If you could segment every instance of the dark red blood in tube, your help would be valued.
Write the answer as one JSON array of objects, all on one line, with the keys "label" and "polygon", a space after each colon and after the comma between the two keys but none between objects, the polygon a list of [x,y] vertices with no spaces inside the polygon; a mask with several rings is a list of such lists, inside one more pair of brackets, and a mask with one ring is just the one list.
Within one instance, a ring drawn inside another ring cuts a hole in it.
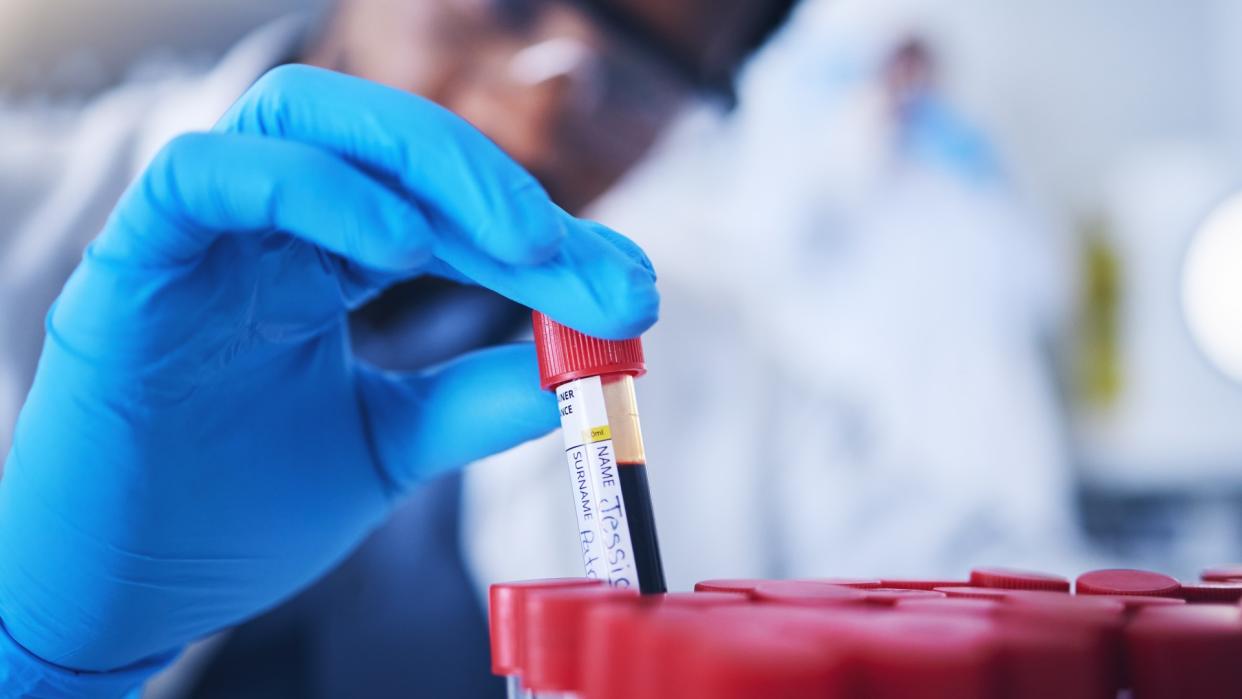
[{"label": "dark red blood in tube", "polygon": [[645,463],[618,462],[618,473],[639,580],[639,589],[644,594],[658,594],[668,592],[657,538],[654,513]]}]

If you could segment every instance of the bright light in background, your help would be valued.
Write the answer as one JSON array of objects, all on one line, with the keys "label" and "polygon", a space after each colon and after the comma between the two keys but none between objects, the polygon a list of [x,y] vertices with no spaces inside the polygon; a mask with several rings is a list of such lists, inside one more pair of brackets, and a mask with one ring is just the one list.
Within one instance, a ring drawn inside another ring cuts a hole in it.
[{"label": "bright light in background", "polygon": [[1183,280],[1183,306],[1192,335],[1205,354],[1228,376],[1242,382],[1242,194],[1236,194],[1220,206],[1208,217],[1192,242],[1185,264]]}]

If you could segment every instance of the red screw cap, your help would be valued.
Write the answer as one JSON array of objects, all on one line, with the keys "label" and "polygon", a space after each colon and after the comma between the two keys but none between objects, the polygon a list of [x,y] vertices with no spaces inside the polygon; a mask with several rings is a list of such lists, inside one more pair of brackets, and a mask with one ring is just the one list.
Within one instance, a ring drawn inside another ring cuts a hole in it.
[{"label": "red screw cap", "polygon": [[887,588],[863,590],[865,597],[864,601],[870,604],[885,606],[894,606],[901,602],[916,599],[943,599],[947,597],[945,593],[937,591]]},{"label": "red screw cap", "polygon": [[1242,601],[1242,580],[1231,582],[1208,582],[1193,584],[1182,584],[1178,594],[1181,598],[1193,603],[1205,603],[1209,602],[1228,603]]},{"label": "red screw cap", "polygon": [[1019,590],[1038,590],[1058,592],[1070,592],[1070,580],[1060,576],[1037,572],[1016,570],[1003,568],[977,568],[971,571],[970,584],[978,587]]},{"label": "red screw cap", "polygon": [[1000,658],[1001,691],[995,695],[1013,699],[1044,699],[1048,697],[1116,697],[1118,686],[1117,664],[1120,656],[1103,643],[1101,635],[1096,629],[1075,623],[1067,619],[1029,618],[1006,613],[1011,606],[997,612],[997,648]]},{"label": "red screw cap", "polygon": [[813,637],[800,635],[796,630],[780,630],[761,624],[750,627],[730,624],[722,631],[715,624],[698,628],[665,665],[667,672],[658,673],[659,683],[646,696],[656,699],[684,699],[688,697],[710,697],[714,699],[752,699],[756,697],[779,697],[783,699],[827,699],[846,696],[848,676],[845,655],[840,649],[827,644],[810,642]]},{"label": "red screw cap", "polygon": [[1088,572],[1079,576],[1076,581],[1076,592],[1081,595],[1116,595],[1166,597],[1175,596],[1180,588],[1180,584],[1176,579],[1157,573],[1146,571],[1123,569],[1108,569]]},{"label": "red screw cap", "polygon": [[857,589],[877,589],[883,586],[878,579],[852,578],[813,578],[804,580],[810,582],[822,583]]},{"label": "red screw cap", "polygon": [[493,673],[502,676],[518,674],[521,668],[521,654],[524,629],[524,606],[526,594],[534,590],[595,586],[604,584],[600,580],[583,578],[561,578],[493,584],[489,590],[489,622]]},{"label": "red screw cap", "polygon": [[1242,609],[1234,605],[1201,604],[1178,607],[1149,607],[1141,610],[1125,630],[1126,644],[1134,696],[1152,699],[1170,699],[1186,697],[1242,697]]},{"label": "red screw cap", "polygon": [[645,603],[683,608],[698,608],[707,609],[728,605],[747,604],[750,600],[749,594],[742,592],[706,591],[698,592],[673,592],[660,595],[649,595],[642,599]]},{"label": "red screw cap", "polygon": [[738,592],[749,594],[762,583],[774,582],[770,580],[741,578],[743,579],[719,579],[707,580],[696,583],[694,588],[695,592]]},{"label": "red screw cap", "polygon": [[1242,564],[1231,564],[1227,565],[1218,566],[1205,570],[1201,575],[1202,580],[1212,582],[1219,582],[1242,581]]},{"label": "red screw cap", "polygon": [[556,322],[535,310],[532,314],[535,344],[540,372],[541,386],[546,390],[551,390],[562,383],[583,377],[619,373],[641,376],[646,370],[640,338],[621,340],[607,340],[591,337]]},{"label": "red screw cap", "polygon": [[902,589],[927,590],[933,590],[943,587],[967,587],[972,584],[968,581],[937,580],[925,579],[909,579],[896,578],[892,579],[881,579],[881,583],[878,587]]},{"label": "red screw cap", "polygon": [[995,600],[998,601],[1004,601],[1008,599],[1013,591],[1009,590],[981,587],[967,586],[965,587],[947,587],[937,588],[936,591],[941,592],[950,598]]},{"label": "red screw cap", "polygon": [[1173,597],[1156,597],[1132,595],[1108,595],[1104,598],[1122,603],[1126,612],[1131,614],[1148,607],[1171,607],[1185,605],[1185,600]]},{"label": "red screw cap", "polygon": [[915,697],[922,699],[983,699],[994,696],[993,684],[997,669],[994,650],[995,626],[990,620],[974,615],[957,616],[904,612],[891,614],[877,614],[852,644],[860,660],[862,689],[857,695],[877,699],[893,699]]},{"label": "red screw cap", "polygon": [[583,690],[580,672],[583,660],[580,651],[586,631],[586,615],[593,607],[605,603],[637,598],[637,591],[600,586],[536,590],[528,592],[525,602],[525,629],[522,676],[523,686],[538,692],[576,692]]},{"label": "red screw cap", "polygon": [[596,699],[628,699],[637,696],[639,678],[635,669],[650,654],[640,635],[651,617],[655,605],[640,603],[603,605],[594,608],[588,613],[587,631],[583,640],[584,686],[583,695]]},{"label": "red screw cap", "polygon": [[805,581],[774,581],[761,584],[750,593],[756,601],[778,603],[802,606],[832,606],[862,602],[866,600],[868,591],[855,589],[826,583]]}]

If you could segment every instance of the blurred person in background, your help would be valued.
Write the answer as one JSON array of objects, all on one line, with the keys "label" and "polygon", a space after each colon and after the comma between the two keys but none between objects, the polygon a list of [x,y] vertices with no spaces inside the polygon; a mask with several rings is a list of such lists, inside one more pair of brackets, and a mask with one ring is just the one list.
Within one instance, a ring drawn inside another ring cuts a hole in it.
[{"label": "blurred person in background", "polygon": [[[710,2],[483,0],[341,0],[319,25],[293,18],[274,22],[243,40],[208,73],[173,69],[164,77],[121,86],[53,123],[11,114],[11,139],[21,141],[30,159],[10,161],[23,174],[0,176],[21,185],[21,195],[5,198],[7,228],[0,235],[0,445],[7,451],[17,411],[35,373],[47,310],[132,177],[174,135],[209,128],[242,92],[271,67],[295,60],[346,72],[429,97],[469,120],[537,177],[557,203],[575,213],[599,196],[641,157],[681,107],[695,100],[731,102],[732,78],[739,65],[782,21],[792,2],[741,0],[724,6]],[[287,604],[187,656],[151,693],[202,696],[405,696],[414,688],[428,696],[486,696],[502,689],[489,675],[483,613],[461,550],[461,478],[453,474],[424,486],[338,570]],[[389,369],[417,371],[470,350],[519,337],[529,325],[527,309],[477,288],[424,278],[392,289],[351,318],[357,354]]]}]

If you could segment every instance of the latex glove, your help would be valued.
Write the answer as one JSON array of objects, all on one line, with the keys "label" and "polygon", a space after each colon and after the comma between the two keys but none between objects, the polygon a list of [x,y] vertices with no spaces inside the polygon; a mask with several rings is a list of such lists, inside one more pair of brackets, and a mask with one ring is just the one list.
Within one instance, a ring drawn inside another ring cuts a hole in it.
[{"label": "latex glove", "polygon": [[385,517],[402,494],[421,479],[538,436],[556,426],[554,398],[539,388],[533,347],[520,345],[479,352],[419,376],[391,376],[365,367],[351,356],[345,313],[396,280],[432,270],[472,280],[592,334],[633,337],[655,321],[658,303],[651,266],[632,243],[596,224],[572,218],[554,206],[534,180],[470,125],[423,99],[358,79],[302,66],[275,69],[248,91],[211,134],[186,135],[169,144],[129,189],[48,315],[46,344],[0,483],[0,618],[12,639],[43,661],[78,670],[102,671],[159,659],[190,641],[271,607],[329,570]]}]

